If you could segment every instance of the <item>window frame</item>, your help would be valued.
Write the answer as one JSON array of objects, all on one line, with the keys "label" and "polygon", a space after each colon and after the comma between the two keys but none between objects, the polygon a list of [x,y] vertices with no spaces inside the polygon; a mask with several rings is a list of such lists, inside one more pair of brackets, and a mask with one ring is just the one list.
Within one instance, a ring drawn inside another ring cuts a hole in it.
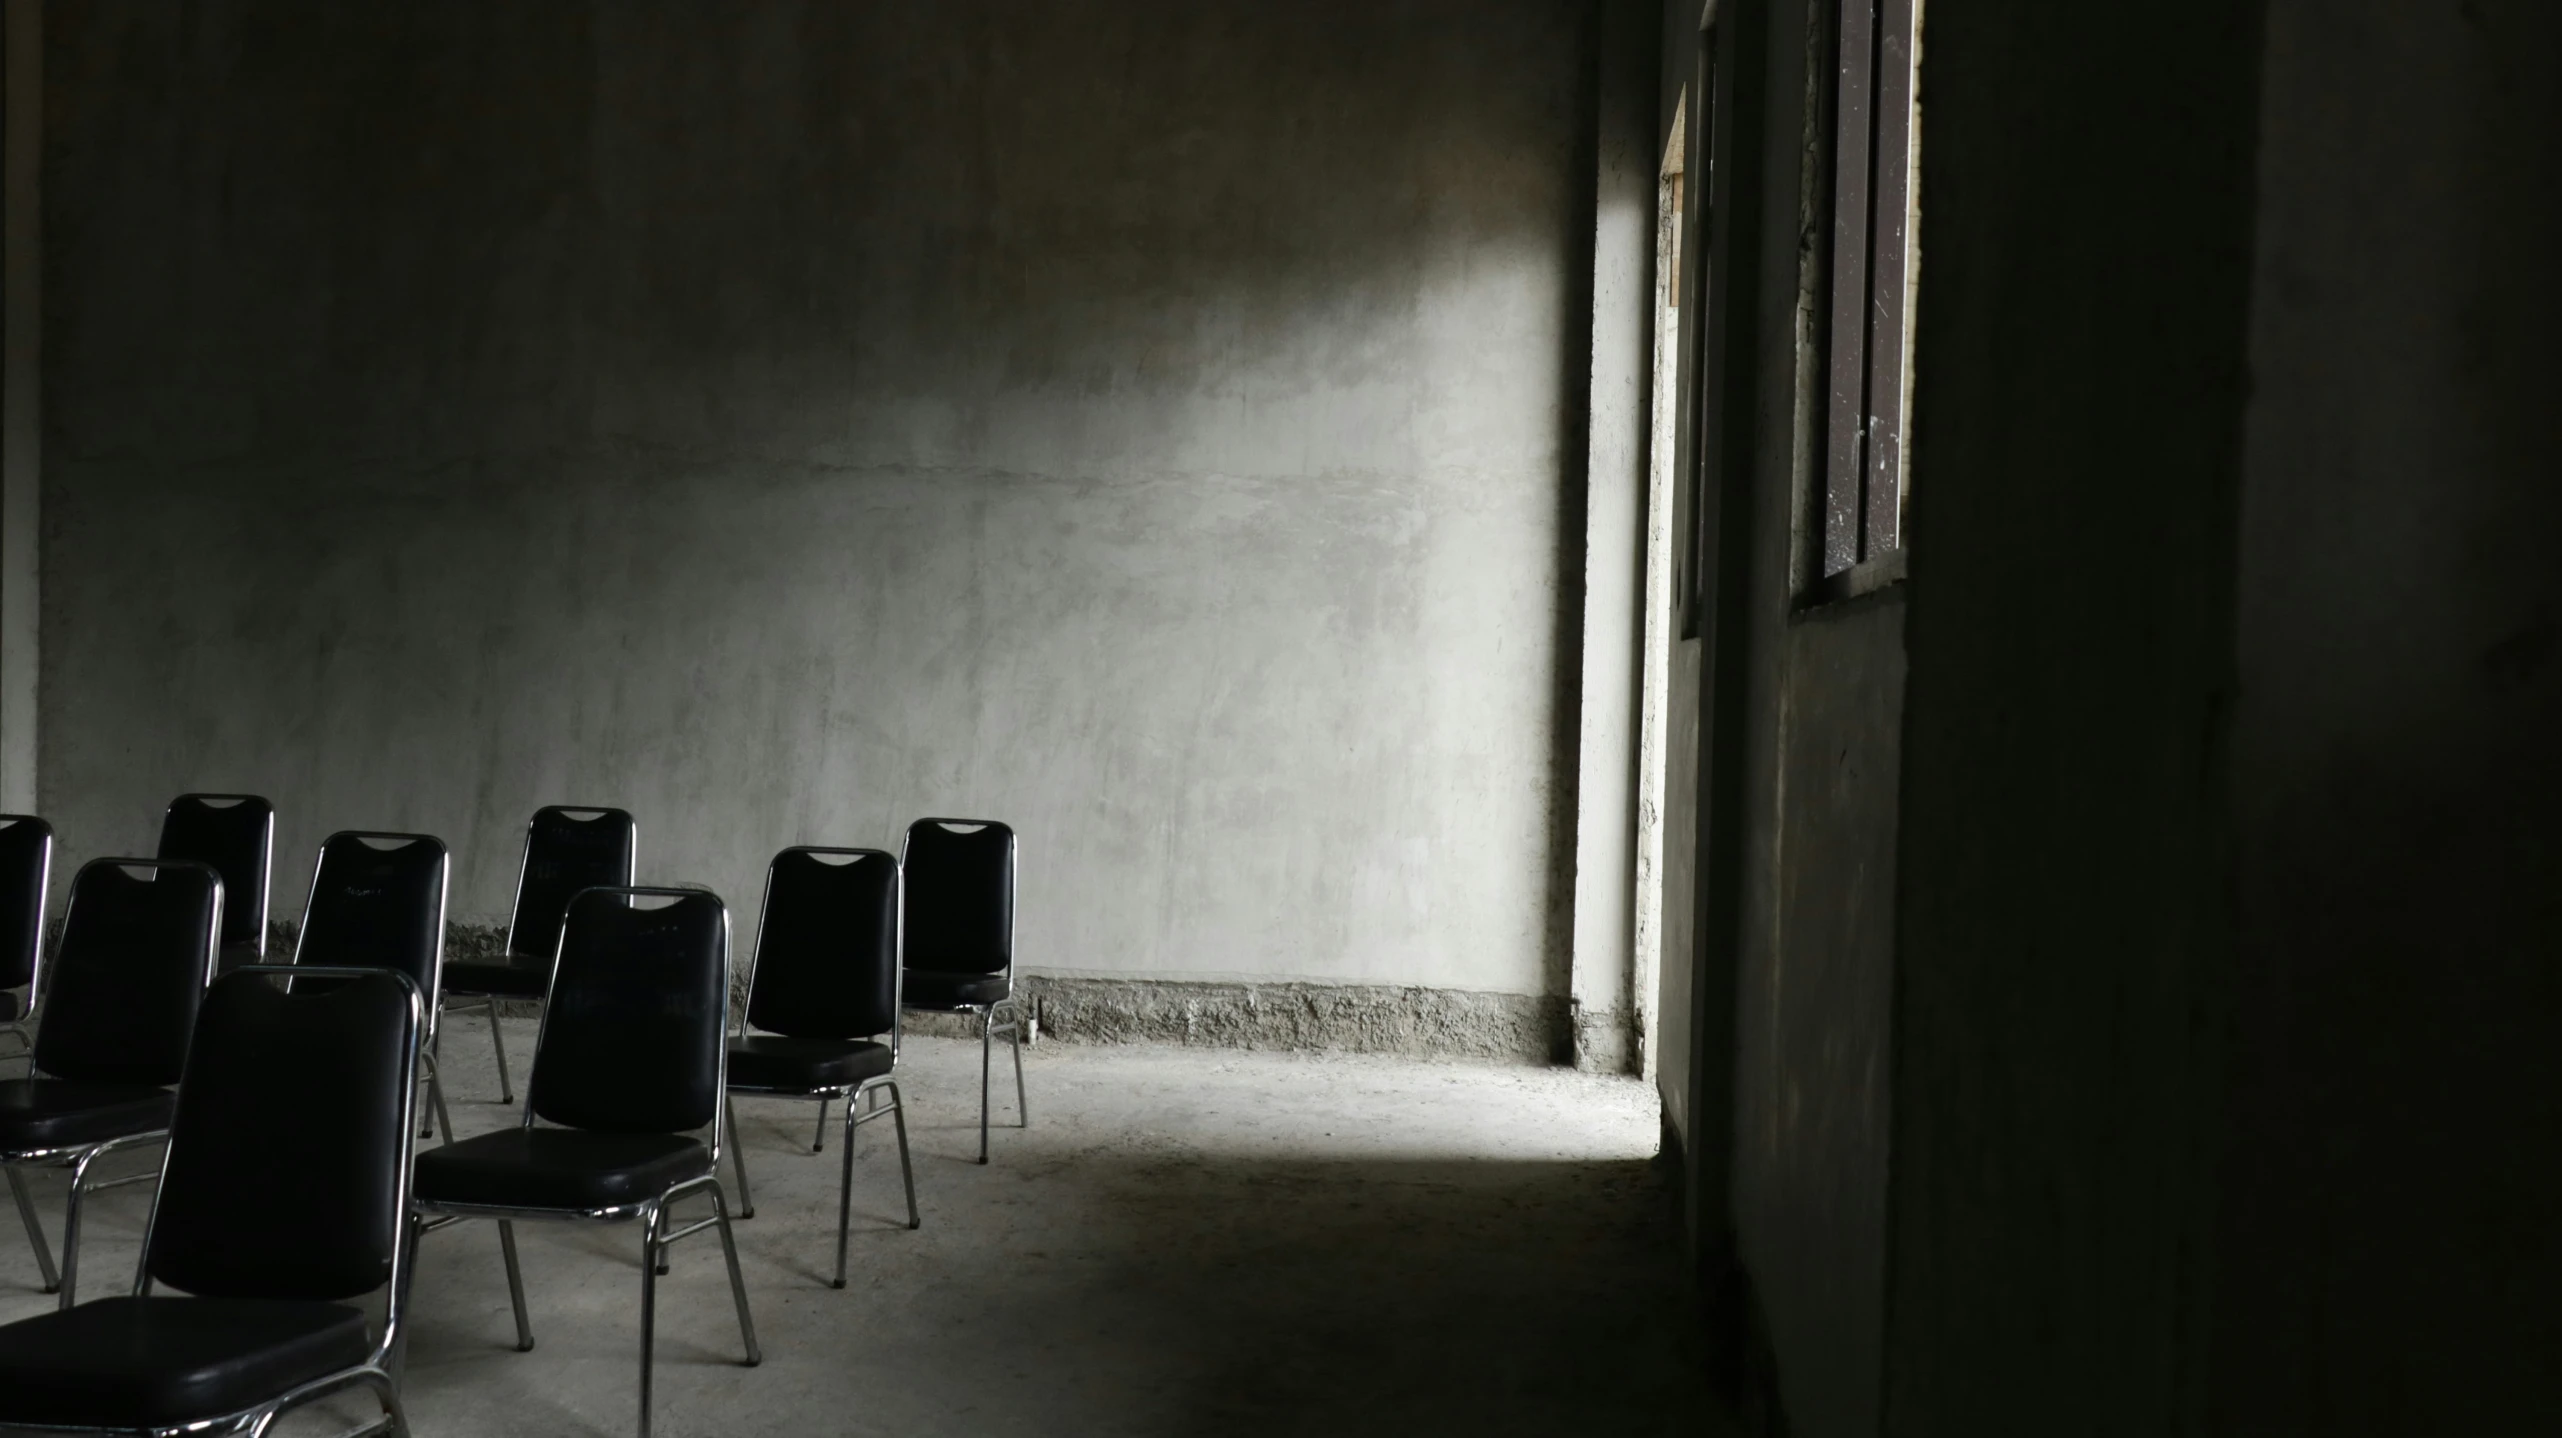
[{"label": "window frame", "polygon": [[1919,269],[1917,238],[1918,67],[1923,0],[1838,0],[1832,7],[1827,206],[1823,355],[1818,370],[1823,402],[1808,530],[1805,603],[1822,603],[1883,587],[1903,578],[1910,479],[1913,305]]}]

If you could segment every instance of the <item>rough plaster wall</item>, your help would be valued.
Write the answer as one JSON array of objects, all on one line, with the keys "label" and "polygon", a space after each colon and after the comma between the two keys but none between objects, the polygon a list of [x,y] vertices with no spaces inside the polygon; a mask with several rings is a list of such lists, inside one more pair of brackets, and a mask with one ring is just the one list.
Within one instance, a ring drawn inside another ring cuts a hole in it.
[{"label": "rough plaster wall", "polygon": [[1725,1111],[1715,1129],[1727,1150],[1701,1162],[1726,1185],[1715,1201],[1730,1251],[1714,1298],[1742,1355],[1737,1391],[1752,1424],[1815,1438],[1876,1433],[1884,1302],[1896,815],[1903,690],[1903,596],[1895,591],[1802,614],[1794,606],[1810,444],[1806,266],[1808,10],[1800,3],[1731,12],[1724,41],[1758,68],[1738,66],[1735,144],[1753,147],[1733,182],[1757,191],[1758,207],[1732,201],[1726,223],[1754,240],[1735,244],[1735,363],[1723,404],[1750,432],[1725,435],[1720,561],[1736,570],[1718,590],[1732,613],[1711,638],[1726,647],[1702,693],[1731,733],[1703,764],[1731,764],[1733,787],[1703,838],[1703,891],[1729,896],[1704,914],[1699,1094]]},{"label": "rough plaster wall", "polygon": [[1884,1307],[1897,771],[1904,688],[1903,595],[1893,591],[1804,616],[1787,628],[1777,769],[1762,817],[1775,825],[1776,906],[1755,911],[1741,965],[1735,1040],[1737,1075],[1733,1202],[1739,1252],[1759,1303],[1792,1433],[1812,1438],[1876,1433]]},{"label": "rough plaster wall", "polygon": [[888,843],[918,813],[997,814],[1024,833],[1022,957],[1035,967],[1147,975],[1297,977],[1545,993],[1563,953],[1567,868],[1556,798],[1560,480],[1571,357],[1578,14],[1553,4],[637,5],[250,5],[63,7],[50,39],[44,800],[72,860],[147,843],[165,799],[184,788],[254,788],[278,801],[282,913],[320,836],[342,825],[429,829],[455,844],[458,914],[504,907],[524,816],[540,802],[621,802],[639,815],[644,877],[710,882],[747,911],[766,855],[792,841]]},{"label": "rough plaster wall", "polygon": [[1934,5],[1924,64],[1921,237],[1897,948],[1886,1430],[1889,1434],[2050,1433],[2157,1435],[2195,1429],[2211,1185],[2217,979],[2225,967],[2223,722],[2230,702],[2232,524],[2238,495],[2258,41],[2253,7],[2194,1],[2150,9],[2139,26],[2110,8],[2046,5]]},{"label": "rough plaster wall", "polygon": [[[1689,1109],[1694,1083],[1694,993],[1697,936],[1695,922],[1698,797],[1699,644],[1681,635],[1676,596],[1666,672],[1662,827],[1662,903],[1657,1002],[1659,1051],[1657,1085],[1673,1135],[1684,1147],[1685,1172],[1695,1192],[1697,1155]],[[1677,109],[1684,108],[1685,88],[1695,83],[1698,10],[1683,0],[1664,0],[1659,52],[1657,163],[1672,142]],[[1684,298],[1673,343],[1676,366],[1691,367],[1696,350],[1691,328],[1699,313],[1697,192],[1686,179],[1680,283]],[[1673,453],[1672,487],[1676,501],[1686,486],[1696,410],[1685,380],[1669,426]],[[1677,501],[1669,525],[1677,556],[1689,515]]]},{"label": "rough plaster wall", "polygon": [[2562,1092],[2553,1067],[2562,1020],[2562,776],[2551,756],[2562,722],[2562,573],[2552,550],[2562,519],[2550,416],[2562,376],[2553,341],[2562,324],[2562,95],[2551,82],[2562,11],[2534,0],[2412,5],[2271,0],[2238,613],[2243,687],[2234,736],[2241,934],[2217,1289],[2215,1425],[2223,1433],[2442,1434],[2562,1432],[2562,1249],[2553,1236],[2562,1205]]},{"label": "rough plaster wall", "polygon": [[1663,907],[1658,1011],[1660,1015],[1658,1085],[1668,1117],[1685,1145],[1693,1134],[1688,1108],[1692,1093],[1696,1042],[1694,1009],[1697,962],[1697,813],[1699,776],[1699,644],[1695,641],[1677,641],[1671,646],[1668,682],[1663,830]]}]

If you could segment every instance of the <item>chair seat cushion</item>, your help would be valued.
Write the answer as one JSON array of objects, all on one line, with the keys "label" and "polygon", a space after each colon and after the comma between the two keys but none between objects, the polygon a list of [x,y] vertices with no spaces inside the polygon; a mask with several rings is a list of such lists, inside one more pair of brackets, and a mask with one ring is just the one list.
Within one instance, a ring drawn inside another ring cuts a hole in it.
[{"label": "chair seat cushion", "polygon": [[413,1181],[415,1195],[422,1203],[581,1210],[620,1207],[653,1199],[674,1185],[710,1171],[709,1148],[691,1136],[543,1128],[513,1128],[418,1152]]},{"label": "chair seat cushion", "polygon": [[924,1009],[958,1009],[984,1006],[998,1002],[1010,996],[1008,977],[1002,973],[988,974],[947,973],[933,970],[910,968],[905,971],[902,980],[902,1001],[905,1006]]},{"label": "chair seat cushion", "polygon": [[174,1108],[174,1094],[152,1085],[93,1082],[65,1079],[19,1079],[0,1081],[0,1151],[20,1152],[88,1144],[168,1129]]},{"label": "chair seat cushion", "polygon": [[727,1081],[732,1088],[801,1091],[854,1085],[892,1072],[892,1053],[886,1045],[866,1040],[814,1039],[755,1034],[729,1046]]},{"label": "chair seat cushion", "polygon": [[102,1298],[0,1327],[0,1425],[41,1424],[134,1428],[181,1424],[236,1412],[311,1380],[364,1363],[372,1349],[365,1315],[358,1309],[330,1302],[126,1296]]},{"label": "chair seat cushion", "polygon": [[443,966],[441,985],[446,994],[544,999],[550,987],[550,967],[548,963],[529,960],[524,962],[486,962],[472,961],[450,962]]}]

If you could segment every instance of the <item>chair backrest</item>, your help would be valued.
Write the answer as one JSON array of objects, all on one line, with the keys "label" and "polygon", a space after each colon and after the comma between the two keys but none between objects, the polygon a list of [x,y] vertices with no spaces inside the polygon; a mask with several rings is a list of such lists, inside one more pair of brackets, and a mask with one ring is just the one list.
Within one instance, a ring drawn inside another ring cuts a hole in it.
[{"label": "chair backrest", "polygon": [[801,1038],[865,1038],[893,1030],[898,1019],[900,873],[897,858],[881,850],[796,847],[778,852],[769,868],[750,982],[747,1021],[766,1032]]},{"label": "chair backrest", "polygon": [[404,974],[424,993],[437,993],[440,979],[449,870],[448,848],[438,839],[424,835],[343,831],[329,837],[321,846],[293,957],[296,966],[322,965],[359,968],[387,968]]},{"label": "chair backrest", "polygon": [[906,912],[905,963],[908,968],[944,973],[979,975],[1011,972],[1015,883],[1015,835],[1006,824],[985,820],[925,818],[908,827],[902,859]]},{"label": "chair backrest", "polygon": [[424,1025],[421,991],[402,974],[379,968],[322,970],[344,982],[298,985],[289,994],[272,980],[282,969],[264,966],[225,975],[205,995],[179,1092],[162,1178],[146,1237],[148,1278],[202,1297],[341,1300],[370,1292],[395,1279],[404,1239],[414,1076]]},{"label": "chair backrest", "polygon": [[263,954],[267,934],[274,811],[268,799],[253,795],[185,794],[172,801],[165,814],[156,853],[158,858],[193,861],[211,866],[223,879],[225,894],[223,945],[248,945]]},{"label": "chair backrest", "polygon": [[0,991],[29,987],[33,984],[43,943],[54,835],[49,823],[35,816],[0,815]]},{"label": "chair backrest", "polygon": [[564,914],[575,895],[592,887],[628,888],[634,881],[637,827],[631,815],[621,809],[553,806],[538,809],[528,826],[517,893],[508,933],[508,954],[548,962],[554,954]]},{"label": "chair backrest", "polygon": [[625,888],[585,890],[570,903],[529,1080],[526,1124],[536,1117],[569,1127],[618,1132],[681,1133],[703,1128],[718,1114],[725,1076],[728,986],[728,916],[721,899],[704,889]]},{"label": "chair backrest", "polygon": [[47,974],[45,1017],[37,1032],[33,1067],[55,1077],[106,1082],[173,1084],[180,1080],[197,1009],[217,956],[224,895],[222,881],[211,867],[191,861],[100,858],[83,865],[73,879],[58,950]]}]

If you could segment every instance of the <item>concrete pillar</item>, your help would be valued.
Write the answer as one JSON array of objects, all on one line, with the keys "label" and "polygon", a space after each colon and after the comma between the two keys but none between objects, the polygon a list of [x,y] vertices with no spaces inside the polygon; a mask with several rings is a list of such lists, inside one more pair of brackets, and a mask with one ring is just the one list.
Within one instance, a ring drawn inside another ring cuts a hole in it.
[{"label": "concrete pillar", "polygon": [[1574,930],[1572,968],[1575,1062],[1582,1069],[1635,1072],[1642,1063],[1635,981],[1636,763],[1650,369],[1651,268],[1657,176],[1655,148],[1658,16],[1651,5],[1612,0],[1603,7],[1598,63],[1591,339],[1588,406]]}]

